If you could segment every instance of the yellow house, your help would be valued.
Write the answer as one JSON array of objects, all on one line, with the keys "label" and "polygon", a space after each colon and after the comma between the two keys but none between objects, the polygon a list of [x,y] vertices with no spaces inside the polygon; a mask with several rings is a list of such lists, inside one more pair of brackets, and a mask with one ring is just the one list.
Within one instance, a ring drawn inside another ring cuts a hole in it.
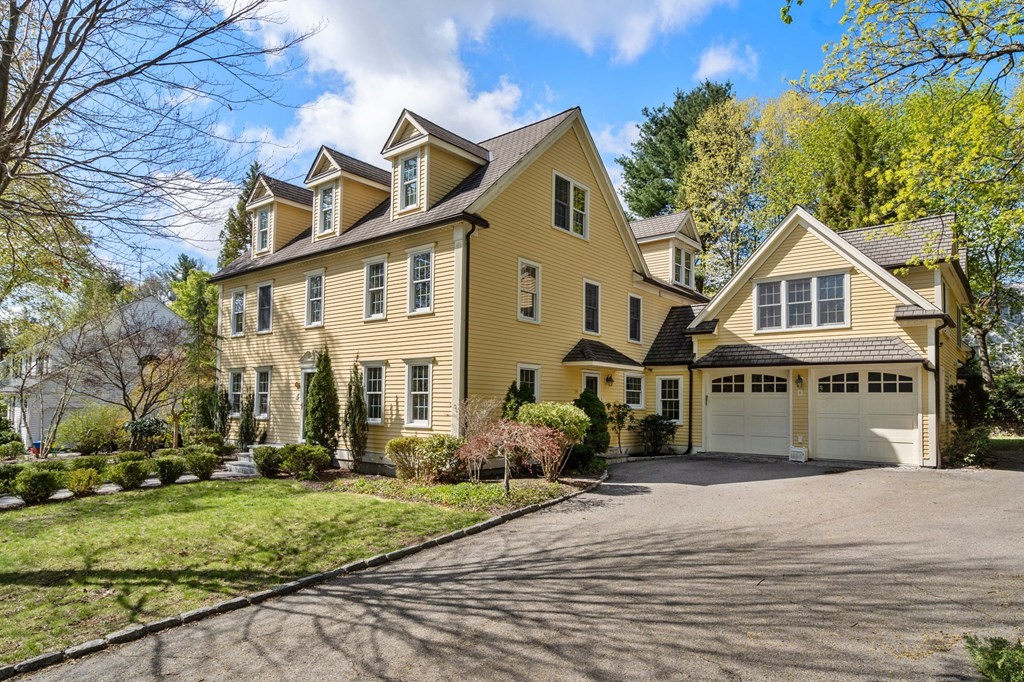
[{"label": "yellow house", "polygon": [[[403,111],[380,152],[388,171],[322,146],[301,187],[263,176],[249,199],[253,248],[213,276],[220,289],[219,373],[237,415],[248,394],[270,444],[300,441],[304,397],[319,349],[329,348],[342,394],[354,364],[361,366],[370,422],[369,463],[383,463],[384,444],[394,436],[461,432],[460,407],[472,397],[501,398],[512,381],[529,386],[537,400],[570,401],[587,387],[607,402],[626,402],[638,417],[655,411],[677,422],[674,451],[712,451],[934,465],[948,428],[947,390],[968,350],[959,342],[959,309],[969,295],[950,239],[939,240],[945,259],[924,252],[935,222],[949,233],[948,216],[910,227],[907,238],[892,237],[882,228],[836,234],[798,206],[712,302],[696,291],[694,272],[702,241],[689,211],[629,223],[578,108],[487,140],[472,142],[410,111]],[[907,266],[915,257],[937,260],[938,267]],[[631,434],[623,434],[624,450],[638,447]]]}]

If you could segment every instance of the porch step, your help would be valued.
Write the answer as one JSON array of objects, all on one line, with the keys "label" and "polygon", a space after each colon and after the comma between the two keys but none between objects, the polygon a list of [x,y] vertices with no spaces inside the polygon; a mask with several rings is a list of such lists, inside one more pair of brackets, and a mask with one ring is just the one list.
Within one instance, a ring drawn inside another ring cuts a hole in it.
[{"label": "porch step", "polygon": [[250,477],[257,477],[259,474],[254,464],[250,461],[245,461],[240,457],[235,461],[226,462],[225,465],[229,473],[235,476]]}]

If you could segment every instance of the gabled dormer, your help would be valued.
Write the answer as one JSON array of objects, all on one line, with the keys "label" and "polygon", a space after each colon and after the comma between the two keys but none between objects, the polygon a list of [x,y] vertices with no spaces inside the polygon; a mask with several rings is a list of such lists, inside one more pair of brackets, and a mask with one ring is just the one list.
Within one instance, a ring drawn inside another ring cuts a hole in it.
[{"label": "gabled dormer", "polygon": [[408,110],[403,110],[382,150],[383,157],[391,162],[392,218],[427,210],[436,204],[467,177],[490,160],[489,152],[484,148]]},{"label": "gabled dormer", "polygon": [[312,203],[312,193],[307,189],[261,174],[247,202],[246,209],[249,215],[252,230],[251,253],[253,259],[271,255],[297,236],[308,227]]},{"label": "gabled dormer", "polygon": [[698,254],[702,251],[702,242],[691,214],[689,210],[632,222],[631,227],[649,269],[654,276],[670,283],[692,289],[696,288],[696,279],[695,274]]},{"label": "gabled dormer", "polygon": [[306,177],[305,183],[312,193],[312,241],[338,235],[348,229],[388,197],[392,175],[387,171],[322,145]]}]

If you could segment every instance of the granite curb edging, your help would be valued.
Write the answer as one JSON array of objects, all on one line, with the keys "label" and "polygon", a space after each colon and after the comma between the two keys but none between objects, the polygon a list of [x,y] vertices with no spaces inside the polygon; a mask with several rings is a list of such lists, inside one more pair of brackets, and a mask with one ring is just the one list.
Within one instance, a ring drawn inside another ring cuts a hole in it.
[{"label": "granite curb edging", "polygon": [[314,574],[258,592],[233,598],[146,624],[135,624],[104,636],[52,652],[47,652],[13,664],[0,665],[0,681],[11,679],[22,674],[36,671],[107,649],[112,645],[130,642],[146,636],[199,621],[217,615],[263,603],[269,599],[287,595],[302,589],[320,584],[339,577],[396,561],[424,550],[476,534],[525,515],[545,509],[595,489],[609,478],[606,470],[599,478],[580,489],[553,499],[512,510],[467,527],[383,554],[352,562],[330,570]]}]

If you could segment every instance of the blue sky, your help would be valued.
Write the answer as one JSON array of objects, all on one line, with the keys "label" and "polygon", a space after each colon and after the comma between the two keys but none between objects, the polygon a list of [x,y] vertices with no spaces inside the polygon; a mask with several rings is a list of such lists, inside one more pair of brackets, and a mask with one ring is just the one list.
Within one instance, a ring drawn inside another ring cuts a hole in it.
[{"label": "blue sky", "polygon": [[[839,38],[841,9],[821,0],[794,9],[795,22],[786,26],[778,17],[782,0],[632,0],[628,3],[599,0],[517,0],[457,0],[370,2],[363,0],[292,0],[279,6],[283,23],[261,27],[266,41],[276,40],[284,32],[321,24],[322,30],[299,48],[305,64],[282,82],[279,97],[291,107],[267,105],[240,110],[223,124],[237,137],[262,141],[261,160],[276,176],[299,184],[321,143],[382,166],[379,150],[403,106],[471,139],[482,139],[576,105],[581,107],[614,181],[620,178],[614,158],[627,150],[643,108],[671,101],[675,90],[692,88],[702,77],[732,81],[739,97],[773,98],[788,87],[787,81],[821,67],[823,43]],[[193,244],[176,243],[163,251],[160,261],[170,261],[181,251],[206,257],[212,267],[218,247],[215,242],[221,219],[183,229]]]}]

